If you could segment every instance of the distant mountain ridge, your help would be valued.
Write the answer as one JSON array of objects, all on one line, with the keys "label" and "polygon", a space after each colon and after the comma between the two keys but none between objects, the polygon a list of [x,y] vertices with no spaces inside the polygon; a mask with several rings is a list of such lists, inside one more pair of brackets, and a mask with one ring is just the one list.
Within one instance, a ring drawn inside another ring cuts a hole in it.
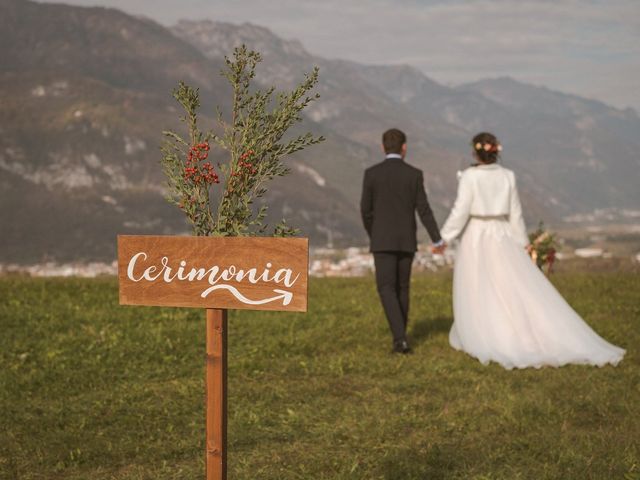
[{"label": "distant mountain ridge", "polygon": [[411,159],[425,169],[431,180],[429,187],[442,207],[450,205],[453,171],[471,162],[468,143],[472,135],[483,130],[494,131],[505,145],[504,163],[520,172],[525,193],[534,209],[554,220],[570,212],[592,210],[606,205],[631,207],[640,204],[640,193],[634,186],[637,169],[640,164],[637,153],[640,146],[640,116],[632,109],[620,110],[600,102],[521,83],[507,77],[485,80],[453,88],[438,84],[411,66],[374,66],[315,57],[304,50],[297,41],[284,41],[265,28],[247,24],[238,26],[208,21],[181,21],[171,30],[213,60],[242,42],[264,51],[268,72],[263,78],[268,84],[289,84],[297,79],[294,73],[315,63],[324,74],[323,99],[309,112],[312,118],[356,142],[377,143],[382,125],[401,125],[409,134]]},{"label": "distant mountain ridge", "polygon": [[177,128],[179,111],[169,92],[182,79],[200,88],[203,98],[202,120],[211,124],[214,104],[228,110],[229,88],[219,74],[225,55],[242,42],[265,56],[255,78],[263,85],[291,88],[315,65],[320,66],[319,101],[309,109],[304,123],[296,128],[327,136],[327,142],[291,157],[292,174],[273,183],[268,196],[273,222],[284,216],[310,236],[312,244],[361,245],[367,242],[359,220],[358,201],[363,169],[381,159],[380,133],[393,125],[407,131],[409,139],[409,161],[424,170],[429,197],[441,222],[456,195],[455,171],[471,163],[468,141],[479,130],[493,130],[505,144],[503,163],[517,172],[528,221],[558,222],[563,216],[605,207],[631,208],[640,204],[640,190],[636,187],[640,144],[640,119],[634,110],[617,110],[603,104],[502,78],[482,81],[454,88],[438,84],[416,69],[406,66],[374,66],[317,57],[307,52],[299,41],[281,39],[262,26],[206,21],[181,21],[169,30],[152,21],[130,16],[114,9],[36,3],[25,0],[4,0],[0,5],[0,221],[0,262],[32,263],[47,260],[111,260],[115,254],[116,233],[177,233],[189,231],[180,212],[165,202],[158,148],[163,128]]}]

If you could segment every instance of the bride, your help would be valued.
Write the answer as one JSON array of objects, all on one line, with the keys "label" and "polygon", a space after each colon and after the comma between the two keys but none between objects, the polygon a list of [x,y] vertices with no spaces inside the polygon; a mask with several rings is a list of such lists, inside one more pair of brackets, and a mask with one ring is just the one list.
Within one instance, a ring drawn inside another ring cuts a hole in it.
[{"label": "bride", "polygon": [[626,351],[609,343],[597,335],[564,300],[544,275],[531,261],[526,252],[528,244],[514,173],[496,163],[502,147],[491,133],[481,133],[472,138],[473,151],[478,164],[465,170],[460,177],[457,196],[454,206],[441,232],[442,237],[447,243],[461,235],[461,240],[456,256],[453,284],[453,299],[454,321],[449,337],[452,347],[466,352],[484,364],[494,361],[508,369],[545,366],[559,366],[572,363],[597,365],[618,364]]}]

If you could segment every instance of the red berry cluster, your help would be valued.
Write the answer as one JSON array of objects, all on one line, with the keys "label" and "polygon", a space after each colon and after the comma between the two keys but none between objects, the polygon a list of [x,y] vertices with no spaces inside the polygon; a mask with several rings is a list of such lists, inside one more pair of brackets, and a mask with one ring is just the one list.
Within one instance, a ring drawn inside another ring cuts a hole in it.
[{"label": "red berry cluster", "polygon": [[227,190],[223,195],[228,196],[234,192],[234,189],[240,186],[238,183],[242,184],[247,175],[255,175],[258,171],[254,163],[249,160],[256,153],[252,148],[241,155],[237,165],[238,165],[238,170],[230,172],[230,180],[227,186]]},{"label": "red berry cluster", "polygon": [[254,175],[257,173],[257,169],[254,164],[249,161],[250,158],[255,152],[251,149],[241,155],[238,164],[240,171],[236,172],[232,172],[231,176],[242,176],[243,173],[246,173]]},{"label": "red berry cluster", "polygon": [[203,182],[208,184],[219,183],[218,175],[214,172],[212,164],[210,162],[206,162],[201,165],[198,163],[202,160],[207,159],[210,148],[209,144],[207,142],[203,142],[191,147],[190,147],[184,172],[184,177],[186,181],[192,181],[197,185]]},{"label": "red berry cluster", "polygon": [[205,160],[208,156],[208,151],[210,150],[210,146],[207,142],[203,142],[191,147],[190,148],[187,159],[188,163],[193,161],[194,157],[198,160]]}]

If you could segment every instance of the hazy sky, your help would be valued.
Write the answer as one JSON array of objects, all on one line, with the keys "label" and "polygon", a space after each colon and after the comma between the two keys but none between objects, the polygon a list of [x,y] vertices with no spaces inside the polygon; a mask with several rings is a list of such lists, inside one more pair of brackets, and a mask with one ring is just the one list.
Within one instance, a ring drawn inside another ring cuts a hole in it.
[{"label": "hazy sky", "polygon": [[301,41],[309,52],[325,57],[347,59],[365,63],[388,64],[409,64],[419,68],[436,81],[453,85],[485,78],[507,75],[526,82],[601,100],[621,108],[630,106],[640,110],[640,0],[472,0],[466,1],[412,0],[66,0],[67,4],[112,6],[131,13],[145,15],[169,26],[181,18],[208,19],[238,23],[249,22],[267,27],[280,36]]}]

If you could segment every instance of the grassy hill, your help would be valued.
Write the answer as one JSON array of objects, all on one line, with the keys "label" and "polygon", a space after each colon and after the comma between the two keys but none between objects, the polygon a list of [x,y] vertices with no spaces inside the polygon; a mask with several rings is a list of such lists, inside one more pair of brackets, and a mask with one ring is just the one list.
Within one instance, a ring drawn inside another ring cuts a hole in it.
[{"label": "grassy hill", "polygon": [[[552,278],[559,290],[598,333],[629,351],[620,366],[600,368],[580,366],[507,371],[496,365],[485,366],[448,346],[447,334],[452,320],[449,274],[419,276],[414,280],[410,332],[416,354],[404,357],[389,354],[390,339],[371,279],[316,279],[311,282],[309,314],[294,314],[234,311],[230,314],[229,353],[229,479],[511,479],[640,479],[640,307],[638,300],[640,277],[635,273],[560,273]],[[118,306],[116,280],[51,280],[4,277],[0,281],[0,480],[52,479],[201,479],[204,473],[204,314],[201,310]]]}]

